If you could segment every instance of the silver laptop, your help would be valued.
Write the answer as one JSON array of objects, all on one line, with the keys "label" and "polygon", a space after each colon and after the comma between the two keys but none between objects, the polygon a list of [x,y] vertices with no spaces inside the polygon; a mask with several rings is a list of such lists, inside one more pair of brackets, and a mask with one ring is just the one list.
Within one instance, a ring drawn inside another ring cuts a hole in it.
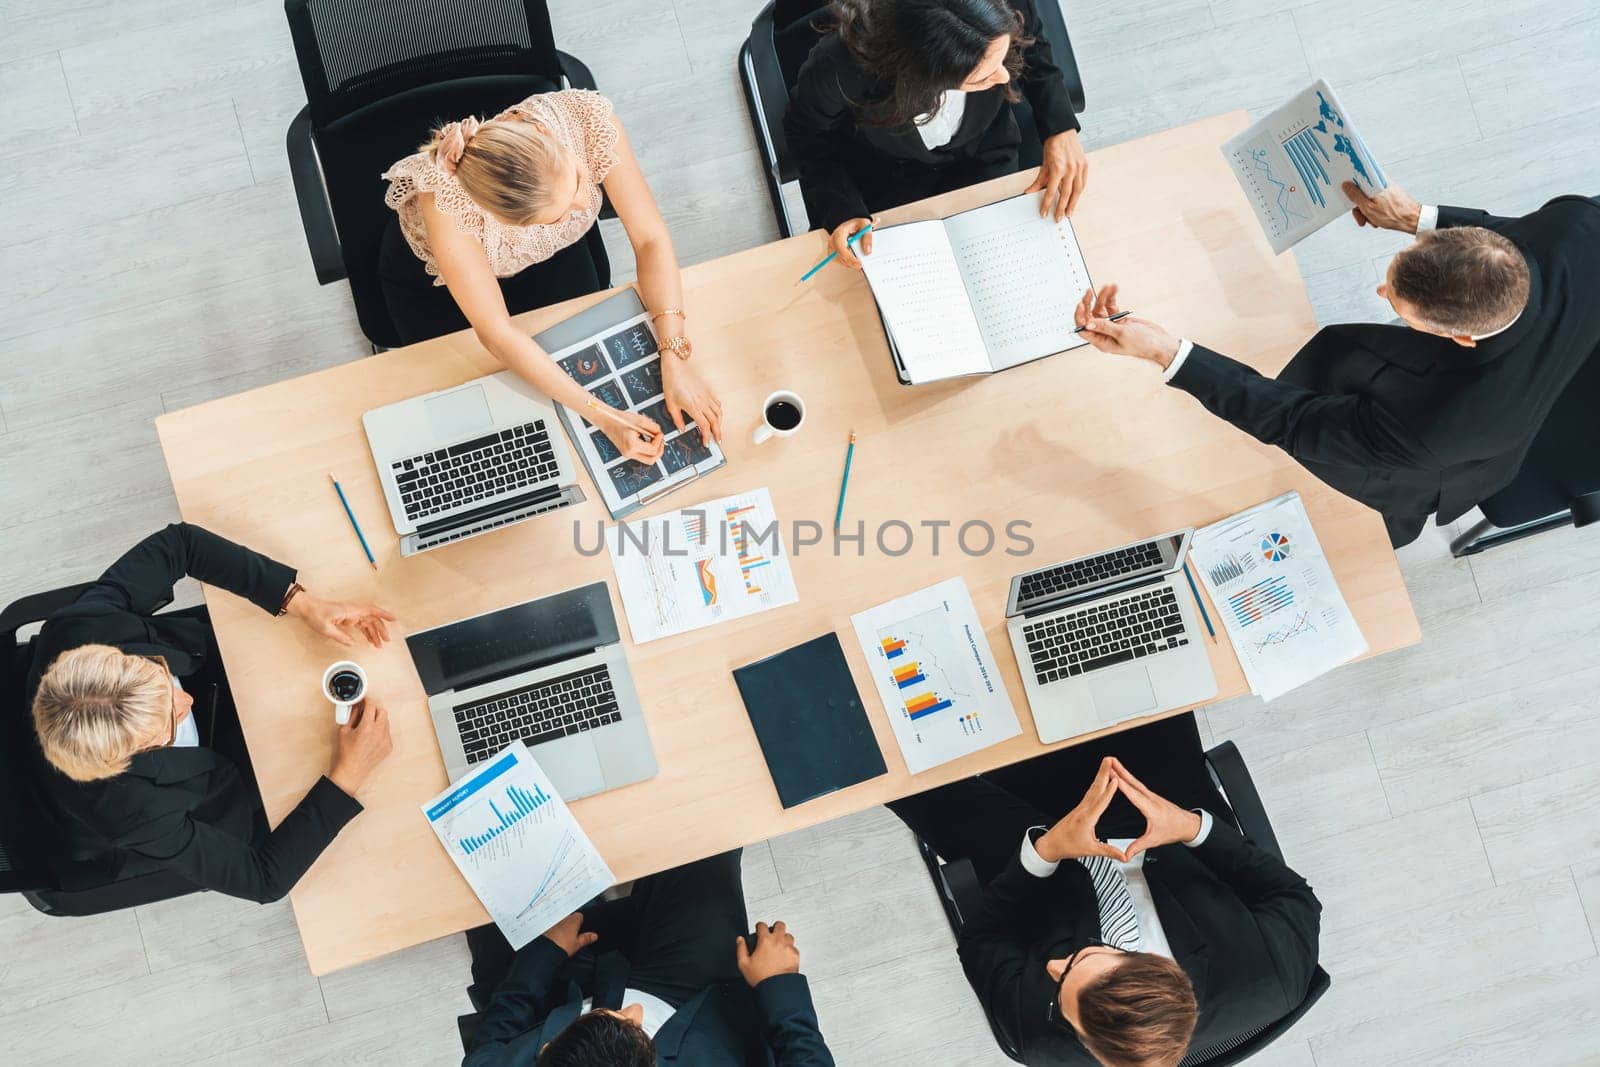
[{"label": "silver laptop", "polygon": [[395,528],[400,536],[403,557],[509,525],[583,500],[566,440],[560,431],[553,407],[512,371],[503,372],[366,412],[363,422]]},{"label": "silver laptop", "polygon": [[1192,528],[1014,576],[1007,605],[1008,630],[1041,742],[1049,743],[1107,727],[1121,721],[1197,703],[1216,695],[1217,687],[1204,644],[1198,639],[1192,600],[1178,573],[1188,552]]},{"label": "silver laptop", "polygon": [[564,798],[569,800],[653,777],[658,770],[637,693],[625,658],[606,585],[600,582],[411,635],[406,642],[429,699],[429,710],[451,782],[520,738]]}]

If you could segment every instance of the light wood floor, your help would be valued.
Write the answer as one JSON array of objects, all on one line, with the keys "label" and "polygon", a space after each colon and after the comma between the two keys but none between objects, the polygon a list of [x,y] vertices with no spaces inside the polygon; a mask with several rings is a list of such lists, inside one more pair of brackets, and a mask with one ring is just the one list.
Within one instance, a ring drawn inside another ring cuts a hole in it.
[{"label": "light wood floor", "polygon": [[[345,287],[315,285],[287,178],[283,130],[302,98],[279,0],[0,0],[0,599],[88,577],[144,533],[178,517],[150,421],[155,414],[364,355]],[[1445,531],[1430,531],[1401,556],[1426,633],[1422,646],[1341,671],[1267,708],[1252,698],[1209,709],[1202,725],[1243,749],[1293,862],[1325,901],[1322,957],[1335,986],[1303,1023],[1257,1062],[1285,1065],[1600,1063],[1600,820],[1599,635],[1600,536],[1552,535],[1465,562],[1448,557]],[[1562,192],[1600,193],[1600,111],[1593,94],[1600,21],[1592,0],[1126,0],[1064,0],[1089,93],[1084,140],[1094,148],[1240,105],[1261,110],[1320,74],[1334,82],[1389,172],[1422,198],[1521,213]],[[466,949],[455,937],[320,980],[309,976],[287,905],[260,907],[207,895],[90,919],[46,920],[12,897],[0,901],[0,1063],[446,1064],[460,1058],[452,1019],[465,1007]],[[842,1065],[999,1063],[910,840],[891,817],[876,811],[747,850],[746,885],[755,916],[785,917],[797,929],[825,1031]],[[733,63],[757,0],[559,0],[557,41],[589,62],[626,122],[686,262],[698,261],[776,236]],[[1336,224],[1301,247],[1298,256],[1322,322],[1389,317],[1371,289],[1401,239]],[[632,264],[619,229],[605,232],[622,280]]]}]

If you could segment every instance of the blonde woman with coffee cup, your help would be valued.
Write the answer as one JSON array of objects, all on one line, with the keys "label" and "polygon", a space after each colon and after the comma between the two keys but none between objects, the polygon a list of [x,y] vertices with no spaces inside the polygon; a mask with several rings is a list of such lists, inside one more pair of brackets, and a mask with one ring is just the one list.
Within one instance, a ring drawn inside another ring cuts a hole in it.
[{"label": "blonde woman with coffee cup", "polygon": [[[134,546],[71,604],[51,614],[38,636],[26,689],[38,742],[37,813],[57,850],[49,859],[63,890],[123,884],[123,904],[160,899],[196,886],[263,903],[282,898],[362,806],[356,798],[367,778],[391,751],[388,713],[371,698],[356,706],[348,724],[337,728],[335,754],[327,772],[275,829],[267,824],[205,608],[156,615],[171,598],[175,581],[188,576],[247,600],[268,613],[298,618],[316,637],[347,647],[362,639],[376,648],[387,642],[393,615],[376,606],[327,600],[302,585],[293,569],[191,524],[174,524]],[[284,709],[327,721],[327,709],[317,694],[308,707]]]}]

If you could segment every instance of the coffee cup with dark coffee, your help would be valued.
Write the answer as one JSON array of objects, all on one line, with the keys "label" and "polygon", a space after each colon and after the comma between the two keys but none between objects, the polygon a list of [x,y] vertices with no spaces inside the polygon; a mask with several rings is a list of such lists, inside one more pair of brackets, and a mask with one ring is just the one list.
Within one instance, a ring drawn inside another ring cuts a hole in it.
[{"label": "coffee cup with dark coffee", "polygon": [[362,667],[351,661],[339,661],[329,666],[324,673],[322,685],[325,696],[333,703],[336,723],[343,726],[348,723],[352,707],[364,698],[367,688],[367,677]]},{"label": "coffee cup with dark coffee", "polygon": [[805,415],[805,405],[799,395],[791,391],[782,390],[770,394],[763,404],[763,420],[753,433],[753,443],[759,444],[774,436],[781,437],[791,436],[802,426]]}]

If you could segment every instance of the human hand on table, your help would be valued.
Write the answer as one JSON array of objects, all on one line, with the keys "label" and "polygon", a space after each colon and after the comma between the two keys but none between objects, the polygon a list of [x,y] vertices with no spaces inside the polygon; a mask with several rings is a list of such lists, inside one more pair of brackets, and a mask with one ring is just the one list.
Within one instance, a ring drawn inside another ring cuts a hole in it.
[{"label": "human hand on table", "polygon": [[869,231],[852,247],[849,243],[849,238],[872,222],[871,218],[853,218],[842,223],[832,231],[829,241],[831,250],[836,254],[838,264],[857,270],[863,269],[857,250],[863,255],[870,255],[872,248],[873,233]]},{"label": "human hand on table", "polygon": [[1096,349],[1112,354],[1127,355],[1149,360],[1166,369],[1177,355],[1180,341],[1154,322],[1131,315],[1112,323],[1111,317],[1120,313],[1117,303],[1117,285],[1109,284],[1101,288],[1098,298],[1093,288],[1086,291],[1075,310],[1075,323],[1082,328],[1082,335]]},{"label": "human hand on table", "polygon": [[1076,130],[1068,130],[1044,139],[1042,146],[1042,162],[1034,181],[1024,192],[1041,192],[1039,209],[1041,217],[1052,215],[1057,222],[1072,213],[1087,184],[1088,162]]},{"label": "human hand on table", "polygon": [[688,420],[695,423],[705,445],[722,440],[722,406],[715,394],[703,381],[697,371],[687,360],[664,354],[662,358],[663,390],[667,411],[678,431],[682,433]]},{"label": "human hand on table", "polygon": [[356,704],[347,723],[338,727],[337,745],[333,764],[327,775],[331,782],[349,796],[354,797],[373,770],[389,756],[392,750],[388,712],[369,696]]},{"label": "human hand on table", "polygon": [[581,912],[573,912],[541,935],[552,941],[570,958],[583,948],[593,944],[598,940],[598,933],[581,931],[583,916]]},{"label": "human hand on table", "polygon": [[[607,406],[597,405],[586,413],[586,419],[599,428],[623,456],[644,464],[651,464],[660,459],[664,446],[664,435],[655,421],[638,413],[618,410]],[[651,440],[647,441],[640,434],[648,434]]]},{"label": "human hand on table", "polygon": [[353,636],[358,634],[363,637],[375,648],[381,648],[388,639],[387,623],[396,621],[396,616],[384,609],[372,604],[332,601],[317,596],[308,590],[303,589],[289,601],[286,613],[299,618],[314,632],[347,647],[354,645]]}]

